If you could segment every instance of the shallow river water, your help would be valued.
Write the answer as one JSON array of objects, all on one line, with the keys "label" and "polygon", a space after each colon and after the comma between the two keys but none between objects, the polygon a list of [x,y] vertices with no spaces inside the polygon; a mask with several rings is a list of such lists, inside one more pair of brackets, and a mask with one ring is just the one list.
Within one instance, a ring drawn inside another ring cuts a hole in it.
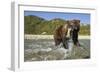
[{"label": "shallow river water", "polygon": [[61,45],[57,47],[54,46],[54,41],[51,39],[38,39],[34,40],[36,39],[32,40],[26,40],[25,38],[24,43],[24,61],[27,62],[32,61],[36,61],[51,60],[61,60],[76,59],[86,59],[90,58],[90,40],[88,39],[83,39],[79,40],[79,41],[82,46],[83,47],[77,47],[73,46],[72,48],[73,48],[71,52],[69,53],[70,52],[62,47],[64,46]]}]

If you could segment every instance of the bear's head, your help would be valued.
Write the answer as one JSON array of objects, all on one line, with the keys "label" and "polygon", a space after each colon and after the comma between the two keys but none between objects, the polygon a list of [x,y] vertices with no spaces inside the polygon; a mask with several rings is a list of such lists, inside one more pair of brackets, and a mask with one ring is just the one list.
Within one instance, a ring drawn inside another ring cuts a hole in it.
[{"label": "bear's head", "polygon": [[76,31],[79,32],[80,28],[80,20],[75,19],[73,20],[67,20],[68,28],[71,28],[72,31]]},{"label": "bear's head", "polygon": [[77,45],[78,41],[78,33],[80,29],[80,20],[74,19],[72,20],[68,20],[67,23],[69,27],[70,29],[71,27],[71,31],[70,34],[72,38],[74,44]]}]

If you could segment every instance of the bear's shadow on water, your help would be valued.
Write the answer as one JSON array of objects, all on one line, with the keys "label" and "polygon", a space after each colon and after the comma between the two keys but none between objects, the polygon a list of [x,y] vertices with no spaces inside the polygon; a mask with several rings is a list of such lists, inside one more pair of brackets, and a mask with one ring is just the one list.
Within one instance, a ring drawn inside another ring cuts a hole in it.
[{"label": "bear's shadow on water", "polygon": [[39,40],[25,40],[24,45],[24,60],[25,62],[38,61],[54,60],[60,60],[75,59],[85,59],[90,58],[90,49],[82,49],[82,47],[70,46],[73,48],[69,51],[68,49],[64,49],[61,43],[60,45],[56,47],[55,45],[54,47],[54,43],[53,40],[45,40],[41,39]]}]

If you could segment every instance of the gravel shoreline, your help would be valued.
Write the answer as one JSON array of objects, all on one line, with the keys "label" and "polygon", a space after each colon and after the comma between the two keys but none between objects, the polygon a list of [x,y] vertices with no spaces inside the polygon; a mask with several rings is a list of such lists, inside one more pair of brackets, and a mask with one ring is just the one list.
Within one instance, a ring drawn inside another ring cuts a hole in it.
[{"label": "gravel shoreline", "polygon": [[[53,35],[37,35],[25,34],[24,37],[24,39],[53,39]],[[83,36],[84,35],[79,35],[79,39],[90,39],[90,36],[89,35]]]}]

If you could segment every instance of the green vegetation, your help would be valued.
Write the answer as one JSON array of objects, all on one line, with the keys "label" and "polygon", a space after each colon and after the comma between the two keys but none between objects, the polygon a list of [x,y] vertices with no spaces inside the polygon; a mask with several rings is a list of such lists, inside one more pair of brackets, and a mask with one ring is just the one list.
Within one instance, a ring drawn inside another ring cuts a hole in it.
[{"label": "green vegetation", "polygon": [[79,34],[82,35],[90,35],[90,25],[88,23],[87,25],[81,24],[80,30]]},{"label": "green vegetation", "polygon": [[[43,34],[50,35],[54,33],[55,28],[56,28],[61,25],[66,23],[66,21],[62,19],[58,18],[57,18],[50,20],[49,21],[42,18],[35,16],[31,15],[29,16],[24,16],[24,25],[25,23],[24,28],[25,34]],[[79,33],[79,34],[84,35],[90,35],[90,25],[89,24],[83,25],[85,24],[81,24],[81,29]]]}]

